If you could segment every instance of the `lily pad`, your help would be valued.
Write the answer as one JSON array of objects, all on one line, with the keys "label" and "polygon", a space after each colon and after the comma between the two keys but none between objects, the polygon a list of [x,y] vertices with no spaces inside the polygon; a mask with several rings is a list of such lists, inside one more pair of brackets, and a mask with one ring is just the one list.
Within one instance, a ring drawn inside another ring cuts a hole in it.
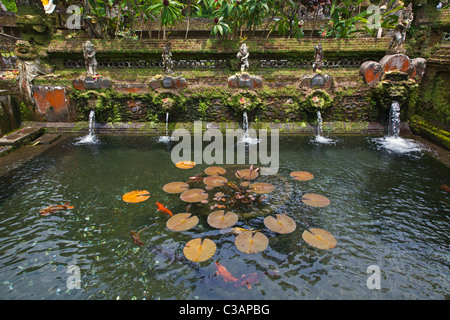
[{"label": "lily pad", "polygon": [[302,238],[309,244],[319,249],[325,249],[325,250],[334,248],[337,244],[337,241],[335,237],[329,232],[323,229],[317,228],[310,228],[309,230],[305,230],[302,235]]},{"label": "lily pad", "polygon": [[235,240],[235,244],[238,249],[242,252],[249,254],[256,253],[260,252],[266,249],[268,245],[268,239],[265,235],[260,232],[253,233],[252,231],[245,231],[238,235]]},{"label": "lily pad", "polygon": [[222,186],[228,182],[228,181],[225,177],[216,175],[212,175],[203,179],[203,181],[207,186],[216,187]]},{"label": "lily pad", "polygon": [[226,173],[226,169],[222,167],[212,166],[207,168],[203,171],[208,175],[222,175]]},{"label": "lily pad", "polygon": [[312,193],[308,193],[310,194],[304,194],[302,197],[302,202],[310,206],[315,207],[325,207],[329,205],[330,204],[330,200],[327,197],[320,195]]},{"label": "lily pad", "polygon": [[284,214],[276,214],[276,218],[272,216],[269,216],[264,219],[264,223],[266,227],[272,231],[279,233],[284,234],[292,233],[296,228],[296,224],[294,220],[288,216]]},{"label": "lily pad", "polygon": [[205,190],[199,188],[196,188],[188,190],[180,194],[180,198],[181,200],[186,202],[193,203],[200,202],[207,199],[208,195]]},{"label": "lily pad", "polygon": [[221,229],[230,227],[234,225],[238,221],[238,217],[235,213],[230,211],[225,214],[225,210],[220,210],[212,212],[208,216],[207,221],[209,225],[215,228]]},{"label": "lily pad", "polygon": [[128,203],[137,203],[142,202],[148,199],[150,196],[149,192],[146,190],[136,190],[127,193],[123,195],[122,200]]},{"label": "lily pad", "polygon": [[261,194],[266,194],[271,192],[276,188],[272,185],[267,183],[254,183],[249,186],[250,191],[254,193]]},{"label": "lily pad", "polygon": [[290,176],[299,181],[308,181],[314,178],[314,175],[308,172],[304,171],[293,171],[295,172],[291,172]]},{"label": "lily pad", "polygon": [[172,216],[166,223],[167,228],[173,231],[184,231],[188,230],[192,228],[198,224],[199,220],[197,216],[193,216],[189,213],[180,213]]},{"label": "lily pad", "polygon": [[163,186],[163,190],[168,193],[174,193],[172,194],[181,193],[189,189],[189,184],[188,184],[184,182],[170,182],[172,183],[167,183],[167,184]]},{"label": "lily pad", "polygon": [[196,163],[192,161],[186,160],[182,160],[184,161],[180,161],[175,164],[176,167],[182,169],[190,169],[196,166]]},{"label": "lily pad", "polygon": [[186,245],[183,250],[185,257],[189,260],[196,262],[206,261],[214,255],[216,250],[216,244],[211,240],[207,238],[203,239],[199,238],[196,238],[189,241]]},{"label": "lily pad", "polygon": [[259,174],[258,172],[254,170],[250,171],[250,169],[243,169],[241,170],[237,170],[235,174],[236,177],[240,179],[251,180],[256,178],[260,175]]}]

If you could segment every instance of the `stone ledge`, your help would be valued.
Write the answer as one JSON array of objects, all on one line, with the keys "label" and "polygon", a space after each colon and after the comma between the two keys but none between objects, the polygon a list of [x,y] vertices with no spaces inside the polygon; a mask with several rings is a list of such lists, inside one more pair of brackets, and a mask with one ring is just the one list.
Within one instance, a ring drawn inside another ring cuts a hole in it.
[{"label": "stone ledge", "polygon": [[[95,132],[99,134],[114,134],[118,133],[129,134],[165,134],[165,123],[141,122],[120,122],[118,123],[96,123],[95,128]],[[323,131],[327,134],[334,134],[343,135],[347,134],[368,135],[384,135],[387,131],[387,126],[376,122],[323,122]],[[280,134],[305,134],[312,135],[316,134],[316,125],[304,122],[290,122],[286,123],[264,122],[252,122],[249,127],[256,130],[265,129],[270,132],[273,129],[278,129]],[[30,122],[26,125],[31,125],[38,127],[46,128],[48,132],[69,133],[84,133],[88,132],[89,124],[86,122]],[[217,129],[223,132],[228,129],[235,129],[242,128],[242,122],[202,122],[203,131],[210,129]],[[170,132],[176,129],[185,129],[193,133],[194,123],[169,123]],[[401,134],[412,134],[407,122],[401,124]]]}]

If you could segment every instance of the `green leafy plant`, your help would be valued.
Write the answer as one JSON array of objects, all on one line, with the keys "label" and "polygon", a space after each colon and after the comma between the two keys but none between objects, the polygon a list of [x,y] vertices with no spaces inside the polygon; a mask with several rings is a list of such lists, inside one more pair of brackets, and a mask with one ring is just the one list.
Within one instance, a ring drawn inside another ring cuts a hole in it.
[{"label": "green leafy plant", "polygon": [[149,7],[149,10],[155,12],[159,14],[160,21],[160,25],[163,32],[163,39],[166,40],[166,27],[174,25],[177,22],[183,19],[182,10],[184,5],[178,1],[174,0],[165,0],[161,1],[158,1],[154,4]]}]

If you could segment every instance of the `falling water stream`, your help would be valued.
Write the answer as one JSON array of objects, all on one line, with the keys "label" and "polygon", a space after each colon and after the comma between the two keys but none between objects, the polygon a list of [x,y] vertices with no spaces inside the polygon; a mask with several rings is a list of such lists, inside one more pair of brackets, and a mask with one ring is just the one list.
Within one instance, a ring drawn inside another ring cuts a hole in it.
[{"label": "falling water stream", "polygon": [[165,127],[165,136],[160,136],[158,140],[160,142],[165,142],[165,143],[170,141],[171,139],[168,133],[168,124],[169,116],[169,112],[166,112],[166,117],[165,122],[166,120]]},{"label": "falling water stream", "polygon": [[335,142],[333,139],[329,138],[323,136],[323,122],[320,111],[317,111],[317,133],[313,140],[313,142],[325,144],[334,144]]},{"label": "falling water stream", "polygon": [[95,111],[93,110],[91,110],[89,114],[89,128],[88,135],[85,136],[80,139],[77,143],[80,144],[92,144],[97,142],[97,139],[95,135]]},{"label": "falling water stream", "polygon": [[397,100],[392,101],[389,116],[388,131],[386,136],[382,138],[377,138],[373,139],[381,148],[385,149],[390,152],[399,153],[421,152],[423,150],[423,146],[419,144],[415,141],[411,139],[407,139],[400,137],[400,125],[401,121],[400,116],[401,115],[400,110],[401,110],[400,105]]},{"label": "falling water stream", "polygon": [[249,127],[248,116],[246,111],[244,111],[243,114],[243,135],[240,141],[238,141],[242,143],[255,144],[259,142],[259,139],[251,137],[249,131]]},{"label": "falling water stream", "polygon": [[400,131],[400,106],[398,102],[397,101],[393,101],[391,105],[390,113],[389,117],[388,136],[396,138],[398,138]]}]

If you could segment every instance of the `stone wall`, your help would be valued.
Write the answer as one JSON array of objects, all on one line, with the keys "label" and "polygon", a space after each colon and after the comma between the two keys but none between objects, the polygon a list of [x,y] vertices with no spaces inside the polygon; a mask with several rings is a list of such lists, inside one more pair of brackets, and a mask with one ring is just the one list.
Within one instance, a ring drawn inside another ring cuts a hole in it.
[{"label": "stone wall", "polygon": [[14,106],[14,102],[12,96],[9,92],[0,90],[0,136],[5,134],[19,127],[20,124],[18,112]]}]

